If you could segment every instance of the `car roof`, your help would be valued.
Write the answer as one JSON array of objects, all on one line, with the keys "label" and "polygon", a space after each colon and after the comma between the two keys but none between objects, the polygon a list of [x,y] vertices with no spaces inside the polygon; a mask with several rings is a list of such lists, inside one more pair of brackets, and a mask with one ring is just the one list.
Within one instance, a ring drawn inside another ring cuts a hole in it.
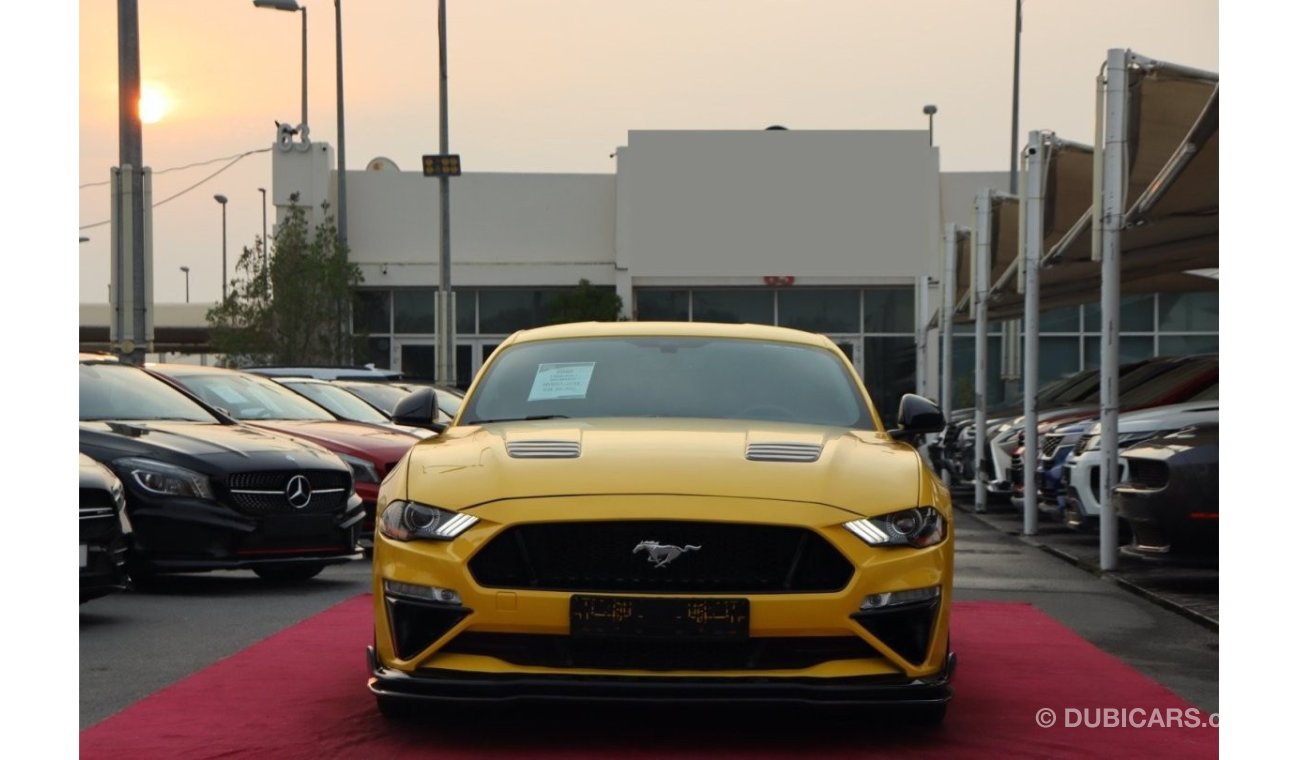
[{"label": "car roof", "polygon": [[378,368],[371,365],[353,366],[299,365],[297,366],[255,366],[244,368],[246,371],[266,376],[283,376],[306,377],[326,380],[343,379],[396,380],[402,377],[401,372]]},{"label": "car roof", "polygon": [[621,322],[583,322],[554,325],[522,330],[509,337],[502,344],[573,338],[610,337],[709,337],[777,341],[823,347],[834,345],[829,339],[821,335],[795,329],[768,325],[692,322],[625,321]]}]

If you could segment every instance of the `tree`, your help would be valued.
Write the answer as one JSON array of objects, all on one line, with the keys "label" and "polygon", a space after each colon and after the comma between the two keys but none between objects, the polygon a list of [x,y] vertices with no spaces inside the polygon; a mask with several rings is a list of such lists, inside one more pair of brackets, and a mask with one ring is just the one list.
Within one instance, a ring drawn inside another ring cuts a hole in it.
[{"label": "tree", "polygon": [[586,278],[580,280],[576,288],[556,295],[550,304],[549,315],[549,324],[589,321],[619,321],[622,310],[622,299],[617,293],[593,286]]},{"label": "tree", "polygon": [[264,240],[259,239],[253,248],[244,247],[225,301],[207,312],[213,350],[224,355],[227,366],[247,366],[251,364],[336,365],[351,363],[354,349],[363,336],[352,337],[350,323],[352,291],[362,280],[359,268],[348,261],[348,246],[339,240],[334,220],[326,204],[321,204],[326,218],[309,234],[305,209],[297,205],[297,194],[292,197],[288,219],[276,230],[272,257],[263,257]]}]

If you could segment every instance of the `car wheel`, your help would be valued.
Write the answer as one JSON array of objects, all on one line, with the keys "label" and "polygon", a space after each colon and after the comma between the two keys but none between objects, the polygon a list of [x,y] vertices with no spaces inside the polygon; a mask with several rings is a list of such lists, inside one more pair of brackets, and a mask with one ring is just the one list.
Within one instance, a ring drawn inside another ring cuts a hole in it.
[{"label": "car wheel", "polygon": [[132,591],[145,592],[156,591],[161,587],[160,576],[146,565],[128,558],[126,567],[129,581],[129,587]]},{"label": "car wheel", "polygon": [[262,579],[273,582],[296,582],[305,581],[316,576],[322,571],[324,566],[320,564],[289,564],[285,565],[269,565],[254,568],[254,572]]}]

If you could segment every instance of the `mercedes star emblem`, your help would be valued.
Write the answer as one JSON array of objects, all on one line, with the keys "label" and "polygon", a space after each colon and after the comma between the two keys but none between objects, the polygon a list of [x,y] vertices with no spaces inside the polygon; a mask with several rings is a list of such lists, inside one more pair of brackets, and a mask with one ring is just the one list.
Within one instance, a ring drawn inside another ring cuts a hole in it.
[{"label": "mercedes star emblem", "polygon": [[307,478],[303,475],[299,474],[294,476],[289,480],[285,490],[286,497],[290,505],[296,509],[303,509],[310,503],[312,495],[311,485]]}]

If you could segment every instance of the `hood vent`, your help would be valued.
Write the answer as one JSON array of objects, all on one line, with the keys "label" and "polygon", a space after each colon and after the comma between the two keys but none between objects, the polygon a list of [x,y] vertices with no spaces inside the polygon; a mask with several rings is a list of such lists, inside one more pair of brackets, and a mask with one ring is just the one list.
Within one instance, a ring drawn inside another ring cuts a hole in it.
[{"label": "hood vent", "polygon": [[530,440],[526,441],[506,442],[507,453],[513,458],[530,458],[545,459],[578,458],[581,452],[580,443],[575,441],[555,440]]},{"label": "hood vent", "polygon": [[753,461],[806,462],[814,462],[818,460],[822,450],[822,446],[818,444],[794,443],[754,443],[747,446],[746,453],[746,458]]}]

